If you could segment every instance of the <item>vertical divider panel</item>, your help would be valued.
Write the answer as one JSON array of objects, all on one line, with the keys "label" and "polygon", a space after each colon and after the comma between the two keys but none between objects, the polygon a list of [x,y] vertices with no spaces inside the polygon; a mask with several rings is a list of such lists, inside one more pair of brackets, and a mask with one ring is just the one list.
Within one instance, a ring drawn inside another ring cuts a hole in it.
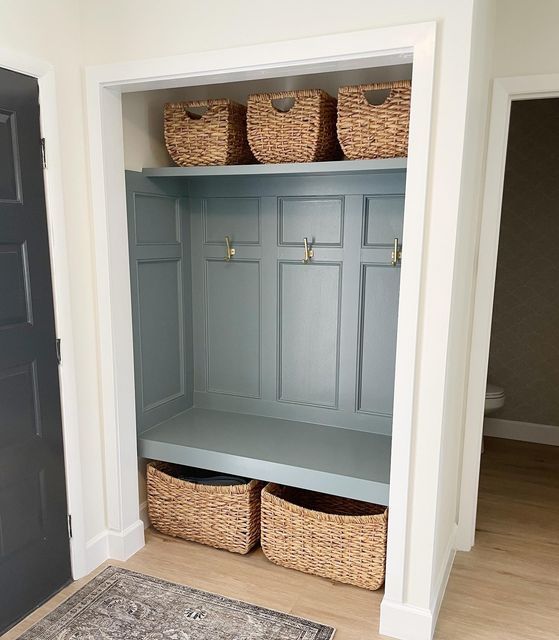
[{"label": "vertical divider panel", "polygon": [[277,289],[278,275],[278,236],[277,197],[262,197],[261,201],[262,257],[262,293],[261,298],[262,312],[262,400],[270,402],[276,402],[277,376],[277,307],[278,293]]},{"label": "vertical divider panel", "polygon": [[184,336],[185,387],[188,407],[193,406],[194,378],[194,354],[193,325],[192,292],[192,260],[191,251],[192,243],[191,238],[190,205],[190,201],[188,197],[183,197],[179,200],[180,214],[180,231],[182,260],[183,296]]},{"label": "vertical divider panel", "polygon": [[193,339],[194,349],[193,353],[194,373],[194,392],[207,392],[206,349],[207,339],[205,321],[205,279],[203,246],[201,240],[203,236],[203,209],[204,201],[199,198],[190,198],[190,221],[191,239],[192,273]]},{"label": "vertical divider panel", "polygon": [[344,254],[343,262],[344,268],[343,272],[341,318],[342,328],[340,350],[340,370],[339,409],[349,412],[356,411],[355,387],[357,378],[359,334],[359,312],[361,256],[360,250],[363,224],[363,195],[347,195],[345,199],[345,213],[343,247]]}]

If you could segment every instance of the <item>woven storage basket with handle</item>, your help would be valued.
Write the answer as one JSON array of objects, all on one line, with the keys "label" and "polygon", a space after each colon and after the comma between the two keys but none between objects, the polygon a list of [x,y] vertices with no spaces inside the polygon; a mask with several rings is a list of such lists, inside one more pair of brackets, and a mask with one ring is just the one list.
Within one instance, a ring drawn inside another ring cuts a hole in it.
[{"label": "woven storage basket with handle", "polygon": [[173,536],[242,554],[246,554],[259,541],[260,527],[260,499],[263,483],[252,479],[248,484],[229,486],[214,486],[191,483],[172,476],[178,475],[181,467],[163,462],[150,462],[147,468],[148,511],[151,522],[155,529],[167,535]]},{"label": "woven storage basket with handle", "polygon": [[[164,113],[164,129],[166,146],[173,161],[180,166],[213,165],[222,165],[252,163],[254,160],[247,142],[246,125],[246,107],[226,99],[218,99],[173,103],[166,103]],[[191,109],[206,108],[202,114],[197,114]]]},{"label": "woven storage basket with handle", "polygon": [[[322,90],[303,90],[251,95],[248,99],[247,118],[248,140],[254,156],[262,163],[308,162],[335,159],[341,155],[336,135],[336,100]],[[293,99],[293,106],[287,110],[282,111],[275,107],[273,102]]]},{"label": "woven storage basket with handle", "polygon": [[[411,81],[398,81],[345,87],[338,89],[338,113],[337,124],[338,138],[345,155],[348,159],[363,159],[407,157],[409,130],[409,118],[411,94]],[[382,104],[370,104],[366,96],[367,91],[389,90],[388,95]]]},{"label": "woven storage basket with handle", "polygon": [[262,493],[262,504],[261,543],[265,556],[273,562],[283,566],[372,590],[378,589],[384,583],[387,528],[387,508],[377,505],[268,483]]}]

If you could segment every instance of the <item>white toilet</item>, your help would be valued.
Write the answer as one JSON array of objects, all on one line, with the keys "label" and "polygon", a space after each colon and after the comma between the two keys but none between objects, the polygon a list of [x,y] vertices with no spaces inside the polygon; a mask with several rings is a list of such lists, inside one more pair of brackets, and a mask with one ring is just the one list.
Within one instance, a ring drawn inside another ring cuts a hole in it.
[{"label": "white toilet", "polygon": [[505,394],[504,389],[493,384],[487,383],[486,389],[485,402],[485,409],[484,413],[487,415],[503,407],[505,402]]}]

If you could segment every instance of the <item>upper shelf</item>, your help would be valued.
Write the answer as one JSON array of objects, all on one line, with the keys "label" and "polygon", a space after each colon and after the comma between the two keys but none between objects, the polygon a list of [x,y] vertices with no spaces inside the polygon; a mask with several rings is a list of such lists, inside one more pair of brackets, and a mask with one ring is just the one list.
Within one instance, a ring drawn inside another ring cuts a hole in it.
[{"label": "upper shelf", "polygon": [[294,175],[323,175],[334,174],[339,175],[362,172],[389,171],[398,171],[405,170],[407,165],[407,158],[388,159],[333,161],[306,163],[262,164],[213,166],[181,167],[144,168],[142,172],[145,177],[189,177],[228,176]]}]

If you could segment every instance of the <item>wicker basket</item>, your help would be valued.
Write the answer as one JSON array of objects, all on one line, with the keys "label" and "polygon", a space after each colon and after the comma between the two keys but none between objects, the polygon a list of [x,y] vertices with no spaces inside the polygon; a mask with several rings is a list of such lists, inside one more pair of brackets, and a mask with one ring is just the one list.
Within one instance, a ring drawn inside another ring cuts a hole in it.
[{"label": "wicker basket", "polygon": [[384,583],[387,528],[387,509],[381,506],[344,498],[276,485],[268,484],[262,491],[262,519],[261,544],[266,557],[273,562],[283,566],[372,590],[378,589]]},{"label": "wicker basket", "polygon": [[[411,81],[399,81],[339,88],[338,97],[338,117],[337,122],[338,138],[345,155],[348,159],[362,159],[406,157],[409,133],[409,118],[411,94]],[[384,102],[378,105],[370,104],[366,97],[365,92],[388,89],[389,93]]]},{"label": "wicker basket", "polygon": [[[247,140],[246,129],[246,107],[226,99],[172,103],[166,104],[164,114],[164,129],[166,146],[173,161],[180,166],[215,165],[242,164],[254,162]],[[199,107],[208,108],[201,116],[190,110]]]},{"label": "wicker basket", "polygon": [[[257,160],[263,163],[308,162],[335,159],[341,155],[336,135],[336,100],[322,90],[304,90],[250,95],[248,99],[247,118],[248,140],[253,153]],[[273,105],[276,100],[294,99],[293,106],[285,111],[281,111]]]},{"label": "wicker basket", "polygon": [[147,484],[149,517],[154,528],[164,534],[185,539],[242,554],[246,554],[259,541],[260,527],[260,494],[264,484],[252,479],[248,484],[232,486],[212,486],[196,484],[174,477],[182,467],[162,462],[150,462],[147,467]]}]

